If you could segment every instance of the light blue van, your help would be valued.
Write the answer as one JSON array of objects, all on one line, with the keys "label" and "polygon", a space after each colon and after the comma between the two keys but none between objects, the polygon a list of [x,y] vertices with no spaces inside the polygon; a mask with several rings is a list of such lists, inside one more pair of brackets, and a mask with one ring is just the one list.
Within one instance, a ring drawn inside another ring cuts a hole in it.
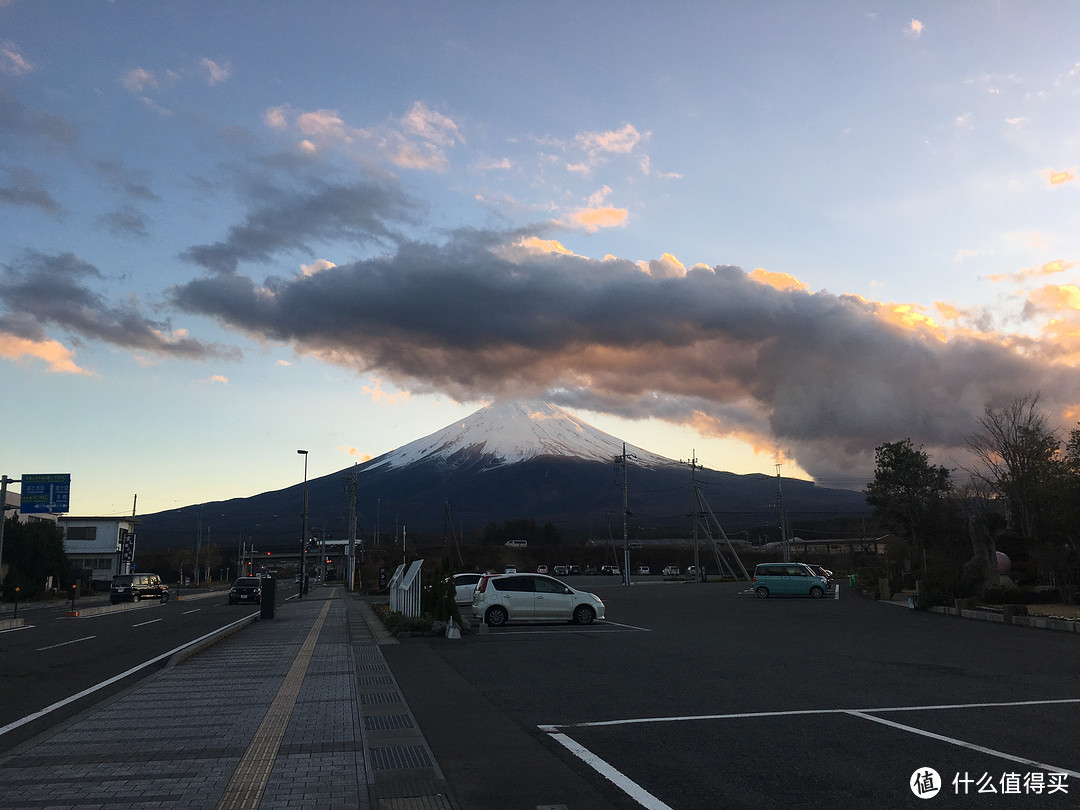
[{"label": "light blue van", "polygon": [[784,595],[807,596],[818,598],[824,596],[828,588],[828,582],[803,563],[761,563],[756,566],[753,581],[753,588],[758,598],[766,598],[771,595]]}]

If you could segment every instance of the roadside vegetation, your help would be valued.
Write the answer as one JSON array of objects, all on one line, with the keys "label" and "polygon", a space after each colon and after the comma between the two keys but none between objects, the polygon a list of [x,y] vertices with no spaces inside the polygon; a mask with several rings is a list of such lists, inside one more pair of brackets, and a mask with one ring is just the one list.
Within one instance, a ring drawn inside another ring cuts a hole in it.
[{"label": "roadside vegetation", "polygon": [[1038,393],[1018,397],[1002,407],[987,406],[966,441],[974,464],[961,470],[965,483],[957,484],[950,469],[933,463],[926,453],[908,438],[876,447],[876,472],[865,493],[876,519],[905,542],[880,565],[859,571],[862,578],[872,583],[886,577],[893,592],[918,588],[919,605],[953,605],[954,601],[975,598],[986,604],[1023,604],[1060,603],[1076,606],[1080,590],[1080,426],[1063,437],[1040,407]]}]

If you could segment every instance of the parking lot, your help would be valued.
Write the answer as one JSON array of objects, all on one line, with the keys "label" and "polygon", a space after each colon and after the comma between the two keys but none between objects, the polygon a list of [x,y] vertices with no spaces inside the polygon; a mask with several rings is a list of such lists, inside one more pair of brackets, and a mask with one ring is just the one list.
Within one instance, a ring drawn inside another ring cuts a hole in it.
[{"label": "parking lot", "polygon": [[558,624],[504,627],[456,641],[417,638],[384,651],[442,768],[463,806],[673,808],[774,806],[837,807],[972,806],[1073,807],[1080,796],[1080,753],[1075,741],[1080,722],[1080,639],[1077,635],[972,621],[879,604],[851,592],[845,585],[825,599],[758,599],[743,592],[746,584],[658,584],[594,587],[607,606],[607,621],[586,627]]}]

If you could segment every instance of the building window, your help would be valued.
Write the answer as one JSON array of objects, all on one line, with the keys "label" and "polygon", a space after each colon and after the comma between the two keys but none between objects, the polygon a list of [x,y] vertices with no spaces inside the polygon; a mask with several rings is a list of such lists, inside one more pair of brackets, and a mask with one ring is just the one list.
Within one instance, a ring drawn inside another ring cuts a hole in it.
[{"label": "building window", "polygon": [[97,526],[88,526],[86,527],[67,527],[67,539],[73,541],[92,541],[96,539]]}]

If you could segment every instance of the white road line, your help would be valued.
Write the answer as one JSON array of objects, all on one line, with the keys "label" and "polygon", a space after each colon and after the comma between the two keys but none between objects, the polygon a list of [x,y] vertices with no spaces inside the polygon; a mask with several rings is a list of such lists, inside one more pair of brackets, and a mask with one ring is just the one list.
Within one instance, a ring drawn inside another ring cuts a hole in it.
[{"label": "white road line", "polygon": [[94,635],[85,637],[64,642],[36,649],[35,651],[43,651],[52,649],[96,638]]},{"label": "white road line", "polygon": [[840,596],[840,587],[838,583],[835,586],[835,597],[834,595],[835,600],[839,600]]},{"label": "white road line", "polygon": [[132,625],[132,627],[140,627],[148,625],[154,623],[162,621],[159,617],[158,619],[154,619]]},{"label": "white road line", "polygon": [[563,733],[550,733],[550,737],[564,746],[572,753],[615,785],[647,810],[672,810],[670,806],[654,796],[605,761],[601,759]]},{"label": "white road line", "polygon": [[181,614],[183,615],[188,615],[197,612],[201,611],[201,608],[196,608],[191,610],[185,611]]},{"label": "white road line", "polygon": [[1067,774],[1074,777],[1080,777],[1080,772],[1046,764],[1027,758],[1017,756],[935,733],[856,711],[849,711],[847,714],[904,731],[972,750],[1025,765],[1034,766],[1044,771]]},{"label": "white road line", "polygon": [[36,625],[22,625],[22,626],[10,628],[4,630],[0,630],[0,634],[5,633],[22,631],[23,630],[33,629]]},{"label": "white road line", "polygon": [[951,704],[862,708],[807,709],[803,710],[771,711],[685,716],[642,718],[565,724],[539,725],[540,729],[550,733],[558,729],[597,727],[674,722],[738,719],[831,714],[849,714],[856,713],[875,714],[896,712],[929,711],[982,708],[997,708],[1080,703],[1080,698],[1021,701],[973,703],[969,704]]},{"label": "white road line", "polygon": [[123,679],[132,674],[168,658],[175,654],[201,642],[224,630],[247,620],[247,616],[222,627],[216,629],[202,636],[146,661],[119,674],[31,714],[0,727],[0,736],[35,720]]}]

